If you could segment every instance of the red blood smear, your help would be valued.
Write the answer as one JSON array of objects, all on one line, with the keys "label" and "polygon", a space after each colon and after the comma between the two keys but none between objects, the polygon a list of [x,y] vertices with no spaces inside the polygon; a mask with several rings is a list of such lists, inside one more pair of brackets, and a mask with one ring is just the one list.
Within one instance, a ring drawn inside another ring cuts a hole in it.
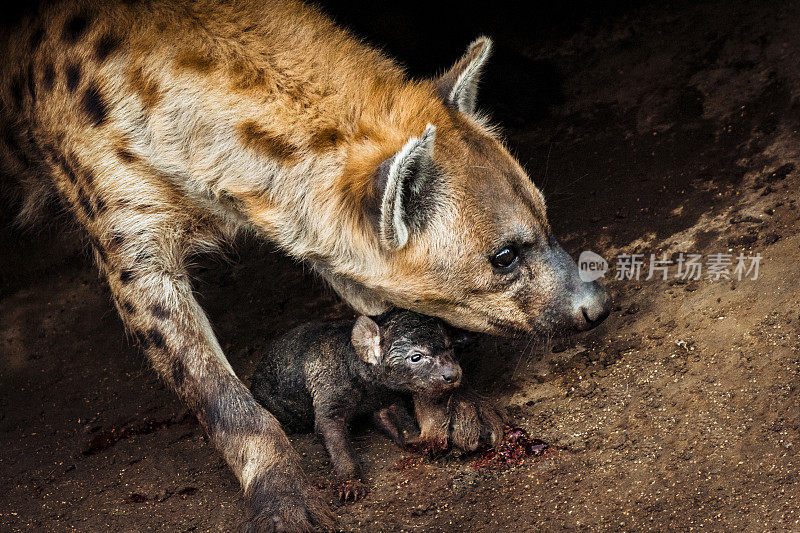
[{"label": "red blood smear", "polygon": [[544,441],[530,437],[523,428],[507,426],[505,430],[505,437],[499,445],[485,450],[473,464],[473,468],[507,468],[521,464],[526,457],[541,455],[549,447]]}]

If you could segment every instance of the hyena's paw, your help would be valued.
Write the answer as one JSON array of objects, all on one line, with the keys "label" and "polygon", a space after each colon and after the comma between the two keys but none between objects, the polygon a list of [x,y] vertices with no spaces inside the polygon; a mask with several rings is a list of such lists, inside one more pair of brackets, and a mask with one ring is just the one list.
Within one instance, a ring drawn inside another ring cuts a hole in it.
[{"label": "hyena's paw", "polygon": [[265,476],[250,493],[251,516],[242,524],[241,531],[248,533],[286,533],[334,530],[335,518],[329,506],[317,489],[309,485],[300,469],[284,468],[277,466],[272,476]]},{"label": "hyena's paw", "polygon": [[503,416],[497,408],[490,402],[481,398],[475,393],[469,389],[457,390],[453,394],[450,404],[450,440],[453,445],[465,451],[472,452],[484,445],[493,447],[503,438],[505,421]]},{"label": "hyena's paw", "polygon": [[340,501],[345,502],[350,501],[355,502],[365,497],[367,493],[367,487],[362,481],[355,479],[349,479],[351,480],[342,481],[337,484],[336,487]]}]

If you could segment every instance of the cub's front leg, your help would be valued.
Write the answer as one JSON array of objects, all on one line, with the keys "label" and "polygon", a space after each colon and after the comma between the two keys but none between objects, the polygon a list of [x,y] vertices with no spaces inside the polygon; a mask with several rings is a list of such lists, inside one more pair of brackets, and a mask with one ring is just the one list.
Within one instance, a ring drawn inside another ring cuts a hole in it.
[{"label": "cub's front leg", "polygon": [[450,396],[448,395],[443,398],[432,398],[415,394],[413,399],[415,412],[420,431],[419,437],[408,445],[409,449],[430,456],[436,456],[446,451],[449,445],[449,436],[450,414],[448,406]]},{"label": "cub's front leg", "polygon": [[412,416],[404,406],[398,403],[394,403],[388,407],[383,408],[372,414],[373,424],[399,447],[405,450],[407,447],[407,434],[416,432],[416,425]]},{"label": "cub's front leg", "polygon": [[338,495],[341,500],[345,501],[349,500],[356,501],[366,495],[367,490],[361,479],[362,475],[358,459],[350,438],[346,419],[340,416],[328,414],[322,415],[317,414],[315,422],[316,432],[322,438],[336,474]]}]

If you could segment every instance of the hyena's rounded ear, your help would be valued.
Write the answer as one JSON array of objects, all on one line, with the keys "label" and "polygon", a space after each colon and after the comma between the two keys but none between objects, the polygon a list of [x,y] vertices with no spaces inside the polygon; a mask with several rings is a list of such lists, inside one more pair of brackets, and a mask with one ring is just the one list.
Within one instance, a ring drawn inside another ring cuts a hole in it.
[{"label": "hyena's rounded ear", "polygon": [[438,91],[446,103],[465,113],[472,114],[475,110],[476,104],[477,90],[481,72],[491,52],[492,42],[487,36],[481,36],[470,44],[465,54],[447,71],[435,80]]},{"label": "hyena's rounded ear", "polygon": [[400,249],[407,243],[411,234],[424,226],[436,207],[436,195],[432,188],[437,178],[433,157],[434,142],[436,133],[436,127],[429,123],[421,137],[412,137],[397,154],[383,163],[378,170],[376,185],[382,196],[379,223],[379,231],[382,244],[390,249]]},{"label": "hyena's rounded ear", "polygon": [[379,325],[370,318],[362,315],[358,317],[351,333],[351,341],[360,359],[369,364],[374,365],[378,364],[381,360],[381,353],[380,344],[381,338]]}]

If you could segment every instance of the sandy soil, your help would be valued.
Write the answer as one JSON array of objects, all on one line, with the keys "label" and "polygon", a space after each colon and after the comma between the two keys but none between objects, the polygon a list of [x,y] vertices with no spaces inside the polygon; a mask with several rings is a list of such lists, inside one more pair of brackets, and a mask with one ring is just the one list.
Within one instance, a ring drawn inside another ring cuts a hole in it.
[{"label": "sandy soil", "polygon": [[[797,280],[800,161],[800,32],[800,7],[789,2],[749,7],[747,3],[719,2],[693,6],[631,10],[560,33],[517,40],[517,52],[557,76],[561,101],[538,120],[517,120],[506,127],[508,141],[549,198],[551,220],[572,254],[588,248],[613,261],[617,253],[760,253],[763,257],[759,280],[610,280],[617,307],[603,327],[578,338],[532,342],[482,339],[462,356],[472,381],[532,434],[552,444],[552,451],[508,470],[475,469],[472,456],[419,461],[368,429],[357,432],[357,445],[366,466],[371,493],[364,502],[335,506],[342,530],[399,531],[666,530],[800,530],[800,400],[800,291]],[[54,231],[22,235],[3,229],[0,240],[0,530],[226,531],[235,527],[244,512],[235,480],[176,397],[159,383],[125,333],[85,253]],[[197,272],[197,291],[238,374],[249,377],[266,342],[306,319],[348,316],[349,310],[300,266],[256,243],[242,242],[230,262],[207,260]],[[293,438],[312,478],[332,497],[329,466],[321,445],[310,435]]]}]

